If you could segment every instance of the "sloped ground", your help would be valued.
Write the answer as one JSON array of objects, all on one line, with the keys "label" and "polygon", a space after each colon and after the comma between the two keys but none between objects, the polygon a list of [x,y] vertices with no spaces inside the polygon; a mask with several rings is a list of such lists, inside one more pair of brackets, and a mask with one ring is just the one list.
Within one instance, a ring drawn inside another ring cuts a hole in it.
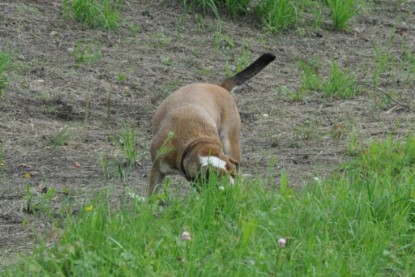
[{"label": "sloped ground", "polygon": [[[334,32],[327,21],[318,32],[308,27],[274,35],[265,34],[251,14],[234,20],[224,17],[222,33],[227,39],[219,40],[217,21],[212,17],[204,17],[184,10],[174,1],[128,1],[122,12],[125,24],[115,32],[89,29],[62,17],[60,0],[50,4],[45,1],[6,1],[0,2],[0,50],[12,51],[14,56],[13,69],[7,73],[10,83],[0,101],[0,138],[3,160],[0,170],[0,266],[16,253],[26,253],[33,249],[37,232],[46,232],[51,242],[56,235],[56,219],[66,212],[75,213],[95,194],[108,186],[116,204],[126,190],[143,195],[151,162],[148,154],[151,116],[160,101],[175,89],[190,82],[218,82],[226,76],[225,64],[235,65],[246,48],[251,61],[264,52],[274,52],[278,59],[235,94],[243,122],[242,139],[242,172],[267,178],[270,189],[276,189],[282,168],[287,172],[290,185],[300,187],[316,176],[322,177],[332,172],[342,162],[348,160],[355,141],[358,147],[368,140],[382,138],[389,134],[399,138],[414,130],[414,99],[415,83],[407,53],[415,55],[415,1],[374,1],[365,13],[355,18],[349,32]],[[331,60],[338,60],[342,68],[351,72],[361,84],[362,94],[349,100],[333,98],[324,100],[318,93],[308,95],[300,101],[293,101],[286,91],[297,91],[301,85],[298,58],[319,60],[322,76],[327,76]],[[139,162],[124,180],[116,175],[114,163],[122,157],[111,139],[126,127],[135,128],[140,142]],[[386,53],[388,39],[392,37],[390,63],[377,88],[362,85],[371,83],[376,61],[375,48]],[[190,189],[182,179],[174,179],[173,185],[178,191]],[[80,49],[87,49],[83,58],[91,61],[77,62],[73,56]],[[47,190],[56,192],[47,200]],[[30,195],[30,206],[33,211],[27,210]]]}]

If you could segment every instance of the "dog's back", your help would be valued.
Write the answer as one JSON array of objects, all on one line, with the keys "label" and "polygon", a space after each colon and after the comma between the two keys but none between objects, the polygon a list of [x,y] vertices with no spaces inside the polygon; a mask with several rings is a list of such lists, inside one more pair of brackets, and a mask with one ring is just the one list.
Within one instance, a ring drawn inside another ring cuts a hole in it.
[{"label": "dog's back", "polygon": [[153,138],[150,150],[153,162],[148,190],[148,196],[153,192],[157,184],[161,183],[165,175],[178,173],[184,176],[189,180],[193,180],[197,175],[200,169],[209,165],[214,167],[219,174],[235,174],[239,167],[240,155],[240,118],[234,98],[230,92],[235,88],[254,76],[276,58],[271,54],[264,54],[241,72],[223,81],[220,85],[196,83],[182,87],[164,99],[154,115],[152,123]]}]

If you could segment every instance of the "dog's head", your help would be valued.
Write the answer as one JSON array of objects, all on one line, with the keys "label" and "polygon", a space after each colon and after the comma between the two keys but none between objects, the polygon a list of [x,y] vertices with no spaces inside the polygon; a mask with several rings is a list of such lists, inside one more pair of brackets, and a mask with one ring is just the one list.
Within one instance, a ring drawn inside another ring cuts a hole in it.
[{"label": "dog's head", "polygon": [[219,177],[229,176],[230,180],[229,180],[231,184],[234,184],[236,176],[238,169],[238,163],[233,159],[226,155],[222,154],[218,156],[199,156],[200,170],[200,175],[204,178],[208,179],[210,175],[211,175],[213,171],[215,175]]}]

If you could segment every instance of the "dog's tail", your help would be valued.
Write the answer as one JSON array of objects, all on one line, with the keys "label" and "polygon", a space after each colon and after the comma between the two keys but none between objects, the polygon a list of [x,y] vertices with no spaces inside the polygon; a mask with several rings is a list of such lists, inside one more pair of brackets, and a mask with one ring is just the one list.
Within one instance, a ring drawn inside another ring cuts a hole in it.
[{"label": "dog's tail", "polygon": [[276,58],[273,54],[269,53],[264,53],[266,54],[263,54],[255,61],[246,68],[232,77],[225,80],[219,85],[229,91],[231,91],[236,87],[242,84],[253,77],[257,74],[271,62]]}]

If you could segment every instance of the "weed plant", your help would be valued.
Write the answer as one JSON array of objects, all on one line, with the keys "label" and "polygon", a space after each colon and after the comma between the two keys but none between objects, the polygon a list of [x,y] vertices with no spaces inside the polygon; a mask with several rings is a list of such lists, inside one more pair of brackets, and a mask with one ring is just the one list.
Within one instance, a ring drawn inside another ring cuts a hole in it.
[{"label": "weed plant", "polygon": [[83,23],[89,27],[93,28],[116,29],[120,25],[120,21],[119,12],[117,8],[120,4],[120,1],[106,0],[63,0],[63,13],[64,17],[70,16],[79,22]]},{"label": "weed plant", "polygon": [[266,29],[277,32],[288,28],[292,26],[296,23],[297,19],[297,11],[296,7],[291,0],[261,0],[255,9],[256,13],[261,20]]},{"label": "weed plant", "polygon": [[10,65],[11,59],[11,57],[9,53],[5,51],[1,51],[3,52],[0,52],[0,96],[2,95],[3,91],[3,90],[6,86],[8,82],[8,78],[4,75],[4,72],[8,70]]},{"label": "weed plant", "polygon": [[[320,93],[325,98],[335,97],[342,98],[349,98],[354,96],[358,93],[356,80],[354,76],[347,72],[340,70],[338,62],[332,61],[331,65],[331,69],[327,78],[320,77],[318,65],[315,61],[308,62],[304,61],[300,61],[299,64],[301,71],[301,76],[302,84],[300,90],[301,92],[308,91],[315,91]],[[298,95],[305,95],[305,93],[298,93]]]},{"label": "weed plant", "polygon": [[375,60],[375,66],[373,72],[372,82],[373,86],[377,86],[379,85],[381,76],[386,73],[387,70],[389,69],[392,58],[391,52],[393,40],[394,40],[394,35],[390,34],[387,41],[386,49],[384,50],[383,50],[379,47],[375,46],[374,48]]},{"label": "weed plant", "polygon": [[330,74],[327,81],[323,86],[322,95],[327,98],[330,97],[349,98],[355,96],[357,93],[357,86],[355,78],[350,73],[344,72],[340,70],[338,62],[334,61],[332,63]]},{"label": "weed plant", "polygon": [[[415,252],[414,232],[415,212],[415,137],[411,135],[404,140],[397,141],[392,138],[372,143],[353,160],[342,166],[342,171],[326,181],[315,178],[315,182],[300,191],[291,190],[286,173],[282,173],[278,190],[266,186],[265,180],[247,181],[231,186],[216,179],[210,180],[200,193],[195,192],[182,198],[173,196],[168,186],[159,194],[146,201],[131,194],[118,209],[109,200],[109,191],[103,194],[82,208],[79,215],[68,217],[64,226],[64,233],[54,245],[44,244],[37,249],[32,256],[21,259],[16,265],[7,269],[2,276],[115,276],[266,276],[270,275],[293,276],[411,276],[415,270],[414,256]],[[158,204],[160,199],[165,203],[162,207]]]},{"label": "weed plant", "polygon": [[126,128],[121,130],[118,135],[113,135],[112,140],[124,159],[127,166],[130,167],[134,167],[137,161],[138,156],[140,152],[139,140],[138,139],[137,134],[135,130],[131,128]]},{"label": "weed plant", "polygon": [[406,72],[406,81],[410,81],[412,76],[415,74],[415,52],[412,51],[412,48],[408,45],[406,41],[402,39],[401,46],[401,51],[402,55],[401,62],[401,66]]},{"label": "weed plant", "polygon": [[259,19],[265,28],[273,32],[278,32],[290,28],[299,24],[306,24],[310,21],[309,16],[302,15],[312,13],[313,17],[310,25],[317,31],[325,20],[323,11],[328,7],[333,24],[334,30],[343,30],[348,28],[350,23],[351,18],[358,14],[362,8],[363,1],[359,0],[331,0],[321,1],[299,0],[261,0],[257,1],[243,0],[181,0],[182,4],[188,8],[194,8],[200,10],[204,13],[213,13],[219,19],[222,10],[234,17],[248,12],[251,5],[253,7]]},{"label": "weed plant", "polygon": [[60,131],[53,137],[52,137],[50,142],[53,147],[56,147],[65,145],[70,140],[72,136],[67,127],[66,127]]},{"label": "weed plant", "polygon": [[240,14],[244,14],[247,13],[249,4],[250,4],[251,0],[219,0],[218,2],[220,6],[223,6],[224,8],[230,15],[235,17],[236,16]]},{"label": "weed plant", "polygon": [[299,64],[301,71],[300,77],[302,81],[302,89],[316,91],[321,91],[322,89],[323,83],[319,75],[317,62],[312,60],[310,61],[305,61],[301,60],[300,59]]},{"label": "weed plant", "polygon": [[77,67],[81,64],[89,64],[94,62],[101,58],[102,55],[100,51],[93,51],[89,45],[83,46],[78,42],[76,45],[75,49],[73,50],[72,55],[74,57]]},{"label": "weed plant", "polygon": [[183,4],[186,8],[193,9],[201,10],[204,13],[212,12],[215,14],[216,18],[220,18],[219,9],[218,11],[217,5],[217,1],[213,0],[181,0]]},{"label": "weed plant", "polygon": [[228,62],[225,65],[225,74],[229,77],[230,77],[237,73],[241,71],[248,66],[251,60],[251,56],[250,47],[249,45],[244,38],[242,41],[242,49],[240,53],[236,53],[236,49],[233,49],[234,53],[234,59],[235,65],[233,70]]},{"label": "weed plant", "polygon": [[360,0],[327,0],[328,8],[329,6],[331,18],[333,22],[333,26],[335,29],[342,30],[346,29],[350,25],[348,25],[351,18],[357,14],[359,9]]},{"label": "weed plant", "polygon": [[182,0],[182,2],[185,7],[194,8],[198,9],[205,13],[209,12],[213,12],[218,19],[220,16],[219,10],[221,9],[225,10],[225,12],[234,17],[240,14],[247,13],[249,4],[250,4],[251,0]]}]

